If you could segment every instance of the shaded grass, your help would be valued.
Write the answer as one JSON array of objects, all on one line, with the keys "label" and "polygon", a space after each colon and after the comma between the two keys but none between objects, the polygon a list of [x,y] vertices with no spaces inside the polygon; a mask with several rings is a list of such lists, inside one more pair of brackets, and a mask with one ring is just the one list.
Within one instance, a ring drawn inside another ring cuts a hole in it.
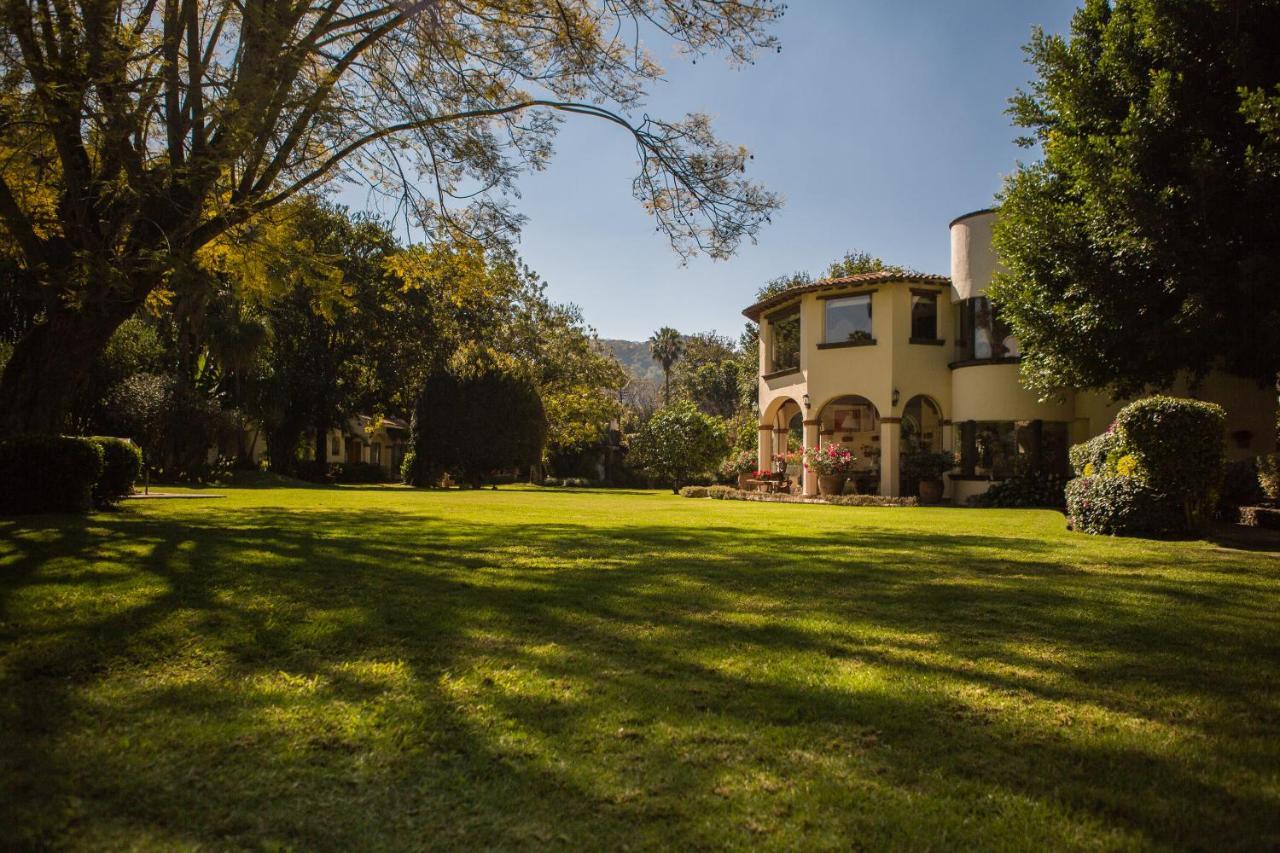
[{"label": "shaded grass", "polygon": [[655,847],[659,846],[1252,848],[1280,846],[1280,558],[1200,544],[1112,540],[1068,533],[1055,512],[847,508],[694,501],[660,494],[521,490],[440,493],[348,488],[229,490],[224,502],[151,502],[85,518],[0,519],[0,845],[94,847]]}]

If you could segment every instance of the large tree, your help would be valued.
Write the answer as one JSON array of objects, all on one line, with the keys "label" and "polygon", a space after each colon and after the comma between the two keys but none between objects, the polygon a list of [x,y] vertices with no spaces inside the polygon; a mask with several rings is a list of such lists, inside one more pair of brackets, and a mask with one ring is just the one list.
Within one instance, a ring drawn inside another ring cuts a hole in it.
[{"label": "large tree", "polygon": [[1168,383],[1182,371],[1198,377],[1215,367],[1266,382],[1280,370],[1280,48],[1280,3],[1275,0],[1090,0],[1074,15],[1069,38],[1036,33],[1027,49],[1039,78],[1011,102],[1014,122],[1030,131],[1024,143],[1041,145],[1042,161],[1020,167],[1003,188],[994,242],[1008,273],[998,275],[989,293],[1023,345],[1023,381],[1045,394],[1066,387],[1098,387],[1123,395]]},{"label": "large tree", "polygon": [[[544,165],[561,118],[587,116],[615,123],[636,141],[640,164],[633,188],[679,251],[725,256],[760,227],[779,202],[742,175],[749,153],[716,140],[704,115],[666,122],[643,115],[644,94],[664,73],[635,36],[650,32],[696,55],[718,50],[741,62],[772,41],[765,29],[782,13],[778,0],[408,0],[190,1],[101,0],[72,5],[48,0],[13,0],[0,6],[0,219],[12,252],[37,283],[40,317],[18,340],[0,378],[0,432],[58,429],[75,386],[113,331],[159,289],[199,287],[203,277],[183,274],[203,246],[297,194],[337,178],[356,179],[399,198],[433,235],[455,226],[488,237],[511,229],[519,219],[503,202],[520,171]],[[464,210],[450,210],[450,198],[473,198]]]}]

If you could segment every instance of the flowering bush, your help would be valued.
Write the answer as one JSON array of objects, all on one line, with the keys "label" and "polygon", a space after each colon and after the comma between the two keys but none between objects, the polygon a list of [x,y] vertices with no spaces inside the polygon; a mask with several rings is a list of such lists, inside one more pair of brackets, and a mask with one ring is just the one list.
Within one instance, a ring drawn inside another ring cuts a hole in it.
[{"label": "flowering bush", "polygon": [[1072,528],[1086,533],[1119,535],[1164,534],[1178,532],[1184,523],[1178,506],[1137,478],[1106,475],[1089,477],[1084,476],[1071,480],[1066,486],[1066,510]]},{"label": "flowering bush", "polygon": [[856,458],[852,452],[837,444],[829,444],[821,447],[807,447],[803,452],[804,463],[806,468],[821,476],[847,476],[852,472]]},{"label": "flowering bush", "polygon": [[735,477],[742,474],[749,474],[757,471],[759,467],[756,451],[743,451],[731,457],[721,469]]}]

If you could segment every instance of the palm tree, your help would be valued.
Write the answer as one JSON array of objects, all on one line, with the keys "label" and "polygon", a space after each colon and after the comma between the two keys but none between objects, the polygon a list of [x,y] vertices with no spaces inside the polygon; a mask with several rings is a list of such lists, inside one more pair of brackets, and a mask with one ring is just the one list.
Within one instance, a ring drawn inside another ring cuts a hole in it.
[{"label": "palm tree", "polygon": [[684,351],[684,340],[678,331],[673,328],[664,326],[655,332],[648,341],[650,352],[653,359],[661,364],[664,374],[664,405],[670,405],[670,376],[672,367],[680,358]]}]

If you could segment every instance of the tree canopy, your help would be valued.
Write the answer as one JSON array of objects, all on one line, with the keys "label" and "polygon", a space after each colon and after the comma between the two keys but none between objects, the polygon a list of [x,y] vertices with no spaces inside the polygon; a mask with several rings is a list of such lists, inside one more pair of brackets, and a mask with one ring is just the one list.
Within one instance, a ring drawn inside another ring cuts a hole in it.
[{"label": "tree canopy", "polygon": [[1167,384],[1183,371],[1199,377],[1214,367],[1267,382],[1280,371],[1280,52],[1280,1],[1230,3],[1217,0],[1090,0],[1074,15],[1069,38],[1037,32],[1026,48],[1038,79],[1011,101],[1013,121],[1030,132],[1023,143],[1041,146],[1042,160],[1022,166],[1006,182],[995,227],[995,245],[1008,272],[998,275],[989,293],[1023,346],[1023,382],[1046,394],[1065,387],[1106,388],[1120,396]]},{"label": "tree canopy", "polygon": [[0,6],[0,216],[9,255],[29,273],[38,316],[14,347],[0,378],[0,431],[57,428],[84,369],[116,329],[158,290],[201,287],[204,277],[185,274],[202,248],[302,193],[337,179],[356,181],[398,200],[400,212],[421,224],[432,239],[460,230],[491,245],[520,224],[510,204],[520,172],[545,165],[563,119],[584,116],[613,123],[635,140],[639,162],[633,190],[678,252],[726,256],[764,224],[780,201],[744,175],[750,153],[716,138],[703,114],[668,120],[643,114],[646,90],[664,74],[640,37],[649,34],[696,56],[717,51],[741,62],[775,43],[767,28],[783,11],[777,0],[671,0],[526,2],[522,0],[371,2],[367,0],[302,0],[296,3],[179,2],[175,0],[114,0],[86,5],[19,0]]}]

